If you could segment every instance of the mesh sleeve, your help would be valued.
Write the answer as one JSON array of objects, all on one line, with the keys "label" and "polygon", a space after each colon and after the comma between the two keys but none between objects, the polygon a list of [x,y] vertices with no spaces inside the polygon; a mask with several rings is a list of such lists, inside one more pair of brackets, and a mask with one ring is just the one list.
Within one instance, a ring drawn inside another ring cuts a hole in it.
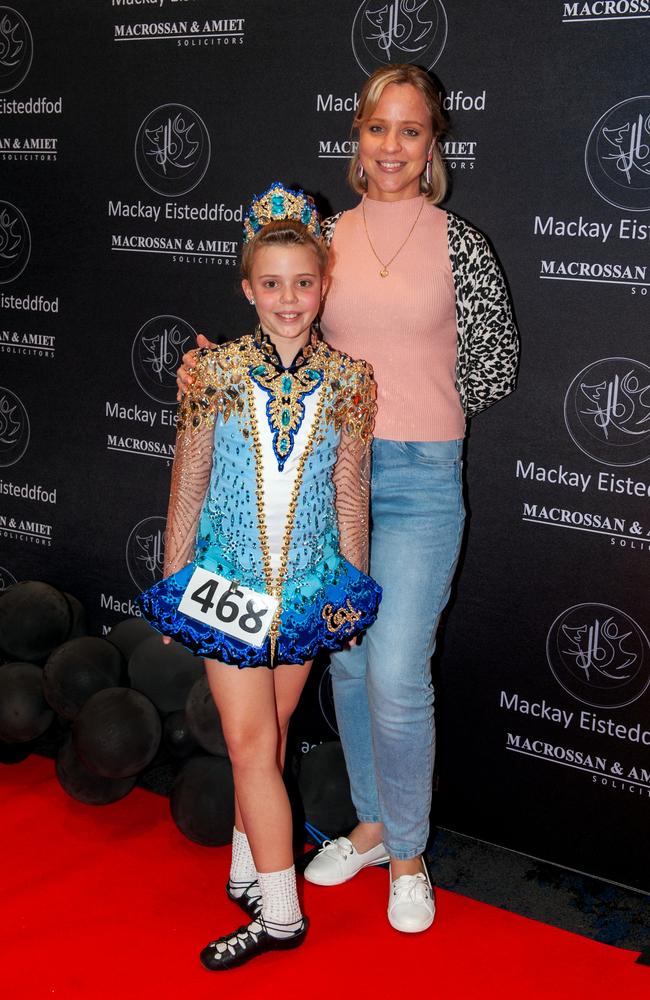
[{"label": "mesh sleeve", "polygon": [[369,437],[352,436],[344,429],[340,441],[333,476],[335,491],[335,499],[341,554],[356,568],[367,573],[369,561],[369,497],[370,487],[371,441]]},{"label": "mesh sleeve", "polygon": [[196,532],[201,509],[208,487],[212,465],[213,432],[215,415],[220,406],[221,394],[214,389],[214,370],[210,363],[210,352],[201,350],[197,364],[197,373],[192,385],[183,398],[178,412],[176,445],[167,518],[164,576],[172,575],[193,559]]},{"label": "mesh sleeve", "polygon": [[212,464],[212,448],[213,430],[204,424],[200,429],[192,431],[178,429],[166,526],[164,575],[168,576],[177,572],[193,559],[196,532],[201,508],[208,487]]},{"label": "mesh sleeve", "polygon": [[376,411],[376,387],[371,366],[362,360],[349,363],[345,388],[341,394],[337,421],[341,431],[341,435],[333,477],[341,553],[350,563],[363,572],[368,572],[369,556],[369,506],[372,433]]}]

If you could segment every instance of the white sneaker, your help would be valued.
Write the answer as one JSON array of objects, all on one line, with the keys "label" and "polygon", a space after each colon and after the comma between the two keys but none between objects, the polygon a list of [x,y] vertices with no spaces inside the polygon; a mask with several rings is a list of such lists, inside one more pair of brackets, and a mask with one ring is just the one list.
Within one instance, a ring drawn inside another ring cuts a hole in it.
[{"label": "white sneaker", "polygon": [[388,861],[389,857],[383,843],[363,853],[359,853],[349,839],[345,837],[339,837],[332,841],[326,840],[316,856],[307,866],[304,873],[305,880],[315,884],[330,886],[345,883],[365,867],[379,865]]},{"label": "white sneaker", "polygon": [[435,914],[435,903],[433,891],[428,874],[425,868],[425,872],[414,875],[405,875],[391,881],[388,909],[388,920],[392,927],[400,932],[415,933],[423,931],[430,927],[434,920]]}]

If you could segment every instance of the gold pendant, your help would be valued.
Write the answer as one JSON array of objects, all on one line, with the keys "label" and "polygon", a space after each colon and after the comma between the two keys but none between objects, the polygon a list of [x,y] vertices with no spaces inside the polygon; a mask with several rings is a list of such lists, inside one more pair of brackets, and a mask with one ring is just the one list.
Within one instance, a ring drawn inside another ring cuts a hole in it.
[{"label": "gold pendant", "polygon": [[389,271],[387,267],[383,267],[380,271],[379,273],[382,278],[384,278],[389,275]]}]

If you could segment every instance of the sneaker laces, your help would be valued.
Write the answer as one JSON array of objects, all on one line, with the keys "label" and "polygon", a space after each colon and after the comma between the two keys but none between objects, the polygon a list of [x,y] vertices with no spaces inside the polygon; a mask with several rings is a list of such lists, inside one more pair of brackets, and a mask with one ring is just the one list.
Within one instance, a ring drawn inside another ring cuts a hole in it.
[{"label": "sneaker laces", "polygon": [[344,859],[352,855],[355,849],[352,843],[346,837],[341,837],[334,840],[325,840],[321,846],[319,853],[325,852],[338,853],[340,857]]},{"label": "sneaker laces", "polygon": [[393,885],[393,896],[401,902],[406,901],[417,904],[429,901],[431,897],[431,890],[426,876],[422,873],[418,873],[414,875],[407,875],[401,876],[394,880]]}]

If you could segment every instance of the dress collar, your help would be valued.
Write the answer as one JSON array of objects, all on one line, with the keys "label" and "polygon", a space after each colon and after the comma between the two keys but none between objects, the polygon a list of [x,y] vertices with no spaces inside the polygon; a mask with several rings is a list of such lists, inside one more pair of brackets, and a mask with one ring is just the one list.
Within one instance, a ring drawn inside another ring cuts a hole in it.
[{"label": "dress collar", "polygon": [[265,361],[269,363],[278,371],[286,371],[293,372],[302,366],[312,358],[321,342],[318,329],[312,325],[309,342],[299,349],[290,365],[285,367],[273,343],[268,335],[262,331],[261,326],[258,325],[253,334],[253,341],[264,356]]}]

